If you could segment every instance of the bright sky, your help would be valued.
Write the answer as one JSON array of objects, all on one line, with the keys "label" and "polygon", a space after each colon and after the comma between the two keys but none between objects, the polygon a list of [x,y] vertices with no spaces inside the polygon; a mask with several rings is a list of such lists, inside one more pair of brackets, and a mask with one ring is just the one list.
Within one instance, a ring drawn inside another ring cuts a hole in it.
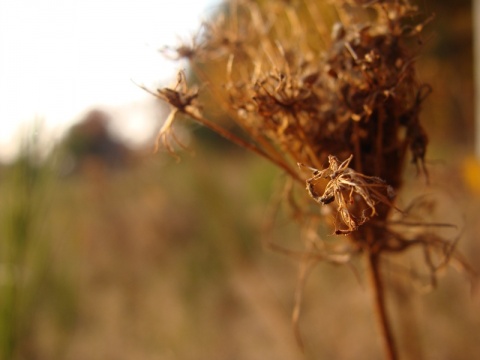
[{"label": "bright sky", "polygon": [[57,135],[89,108],[96,106],[117,107],[123,105],[134,104],[135,111],[119,126],[120,132],[132,142],[139,142],[157,125],[141,114],[141,104],[151,97],[133,84],[132,80],[149,86],[174,76],[180,65],[164,60],[157,50],[164,45],[177,45],[178,37],[186,38],[197,29],[201,21],[220,0],[0,0],[0,160],[11,158],[17,148],[21,131],[36,119],[43,119],[47,133]]}]

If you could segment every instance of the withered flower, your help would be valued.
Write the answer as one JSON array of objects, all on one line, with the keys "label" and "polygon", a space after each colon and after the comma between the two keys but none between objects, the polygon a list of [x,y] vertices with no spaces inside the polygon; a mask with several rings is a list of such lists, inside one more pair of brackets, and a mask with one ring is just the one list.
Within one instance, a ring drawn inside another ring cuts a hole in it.
[{"label": "withered flower", "polygon": [[[353,155],[341,163],[334,155],[328,155],[329,167],[323,170],[309,168],[313,173],[312,177],[306,180],[308,194],[316,201],[324,205],[328,205],[335,200],[338,206],[337,211],[340,215],[343,222],[347,227],[346,229],[336,229],[334,233],[347,235],[358,229],[358,227],[376,215],[376,203],[381,202],[387,205],[394,207],[390,200],[394,198],[395,194],[393,188],[387,184],[380,178],[361,174],[348,167],[353,157]],[[351,206],[362,199],[367,208],[357,207],[358,215],[353,215]],[[317,185],[320,179],[328,179],[329,181],[324,188],[322,196],[317,190]],[[299,163],[300,168],[305,166]]]}]

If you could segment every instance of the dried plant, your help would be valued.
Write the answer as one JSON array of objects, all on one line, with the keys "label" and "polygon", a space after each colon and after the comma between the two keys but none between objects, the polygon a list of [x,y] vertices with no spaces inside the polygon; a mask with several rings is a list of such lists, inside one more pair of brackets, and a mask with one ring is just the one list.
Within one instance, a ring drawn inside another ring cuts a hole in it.
[{"label": "dried plant", "polygon": [[[304,283],[308,267],[322,260],[346,264],[354,253],[364,254],[367,260],[385,347],[388,359],[396,359],[398,354],[386,310],[380,260],[412,248],[422,248],[432,284],[436,282],[438,269],[453,261],[469,274],[474,273],[454,249],[458,239],[447,239],[430,230],[450,226],[442,223],[430,223],[413,217],[417,202],[401,210],[395,203],[401,187],[404,167],[408,156],[428,181],[428,173],[425,164],[428,136],[420,121],[420,109],[432,88],[418,81],[415,71],[415,59],[422,43],[422,29],[432,18],[420,16],[418,9],[407,0],[337,1],[332,4],[311,0],[272,1],[232,0],[226,6],[223,12],[205,24],[190,43],[163,49],[165,55],[178,60],[185,60],[202,84],[202,91],[187,88],[185,73],[180,72],[176,86],[151,93],[172,106],[171,114],[160,130],[157,141],[170,152],[174,152],[173,129],[176,114],[182,113],[233,142],[265,158],[287,173],[291,179],[307,187],[304,196],[309,196],[323,207],[329,207],[335,220],[334,233],[350,242],[350,250],[343,253],[329,252],[317,244],[322,241],[317,233],[315,247],[308,243],[306,252],[282,251],[300,258],[302,266],[300,284]],[[305,219],[312,216],[308,206],[301,206],[291,199],[292,208]],[[209,108],[222,108],[222,117],[209,117]],[[298,321],[301,296],[297,293],[294,322]],[[436,255],[439,260],[435,265],[433,259]]]},{"label": "dried plant", "polygon": [[[338,159],[332,155],[328,155],[329,167],[324,170],[310,168],[313,172],[313,177],[306,180],[308,193],[314,200],[323,205],[331,204],[335,199],[338,205],[337,212],[348,229],[336,229],[335,233],[347,235],[358,229],[358,227],[376,215],[375,204],[378,202],[393,206],[385,195],[380,192],[381,189],[385,189],[389,198],[394,198],[395,194],[393,189],[380,178],[361,174],[348,167],[352,159],[353,155],[340,164]],[[355,196],[362,198],[368,209],[362,209],[360,214],[355,217],[349,209],[349,205],[355,204]],[[330,180],[325,187],[323,195],[317,193],[316,186],[321,178]],[[367,214],[367,210],[370,210],[370,214]]]}]

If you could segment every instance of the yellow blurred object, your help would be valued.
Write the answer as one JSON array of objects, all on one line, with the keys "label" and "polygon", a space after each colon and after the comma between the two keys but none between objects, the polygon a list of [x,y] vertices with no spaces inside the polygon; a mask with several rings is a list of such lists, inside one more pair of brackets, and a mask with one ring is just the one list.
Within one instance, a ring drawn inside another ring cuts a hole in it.
[{"label": "yellow blurred object", "polygon": [[480,160],[474,157],[469,157],[465,159],[463,169],[463,175],[465,183],[474,195],[480,196]]}]

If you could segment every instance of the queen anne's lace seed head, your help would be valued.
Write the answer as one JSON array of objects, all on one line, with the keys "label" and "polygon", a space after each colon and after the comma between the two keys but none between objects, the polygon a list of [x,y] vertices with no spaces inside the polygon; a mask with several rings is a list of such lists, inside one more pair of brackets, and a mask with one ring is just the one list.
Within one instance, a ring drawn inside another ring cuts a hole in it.
[{"label": "queen anne's lace seed head", "polygon": [[[296,181],[307,185],[304,194],[318,203],[316,215],[323,214],[322,208],[334,219],[333,233],[347,235],[355,249],[369,253],[398,252],[414,247],[421,247],[425,253],[436,252],[447,261],[455,255],[453,248],[456,243],[424,230],[430,225],[410,220],[409,205],[403,211],[395,206],[396,196],[401,189],[403,170],[408,158],[428,180],[425,160],[429,135],[420,120],[421,107],[431,91],[430,85],[419,82],[415,70],[415,63],[421,32],[431,18],[421,20],[416,8],[407,0],[351,0],[337,1],[330,5],[314,0],[292,1],[264,1],[236,0],[228,3],[226,10],[206,24],[191,43],[164,49],[171,58],[186,59],[202,84],[202,91],[187,87],[185,75],[181,74],[176,86],[159,90],[153,94],[172,106],[172,112],[159,133],[158,144],[174,152],[170,140],[176,114],[183,113],[235,143],[265,158],[283,170]],[[310,217],[309,206],[297,206],[291,196],[287,198],[297,216]],[[225,111],[213,121],[204,117],[209,109]],[[338,258],[323,252],[320,257],[334,262]],[[441,267],[432,265],[430,269],[433,278]],[[405,231],[414,222],[416,231]]]}]

